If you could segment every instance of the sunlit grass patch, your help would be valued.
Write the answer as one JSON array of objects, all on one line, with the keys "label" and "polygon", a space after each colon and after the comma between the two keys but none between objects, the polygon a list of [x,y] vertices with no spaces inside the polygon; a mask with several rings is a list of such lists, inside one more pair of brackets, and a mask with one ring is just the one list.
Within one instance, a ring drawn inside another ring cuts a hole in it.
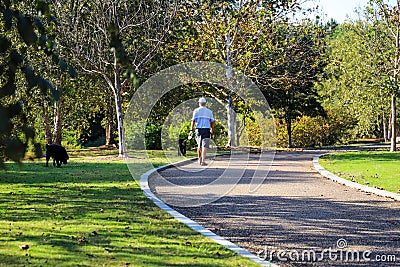
[{"label": "sunlit grass patch", "polygon": [[400,154],[384,151],[362,151],[360,152],[343,152],[327,155],[321,158],[320,159],[320,164],[329,171],[341,177],[355,182],[373,187],[390,191],[396,193],[400,193]]},{"label": "sunlit grass patch", "polygon": [[[21,168],[12,163],[6,163],[7,171],[0,171],[0,266],[161,266],[257,266],[250,261],[237,255],[193,231],[169,216],[166,212],[162,211],[144,196],[129,172],[125,160],[117,159],[115,152],[100,152],[93,155],[70,152],[71,160],[61,168],[45,167],[45,160],[25,162]],[[139,171],[146,172],[148,165],[143,163],[143,159],[131,159]],[[151,152],[153,156],[153,165],[163,165],[168,161],[159,155],[159,162],[155,160],[159,152]],[[30,249],[22,249],[24,245],[28,245]]]}]

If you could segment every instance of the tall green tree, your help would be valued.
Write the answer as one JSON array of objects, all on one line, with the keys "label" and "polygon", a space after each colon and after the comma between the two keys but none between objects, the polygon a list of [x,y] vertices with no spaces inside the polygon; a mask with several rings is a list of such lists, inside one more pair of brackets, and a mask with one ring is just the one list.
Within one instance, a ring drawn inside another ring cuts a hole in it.
[{"label": "tall green tree", "polygon": [[339,107],[354,116],[358,122],[354,132],[354,137],[379,136],[380,134],[386,139],[391,138],[391,151],[396,151],[396,98],[398,93],[399,49],[399,35],[398,6],[392,7],[382,1],[372,0],[360,15],[360,19],[354,22],[342,24],[329,40],[329,63],[326,69],[326,79],[321,82],[324,94],[329,104]]},{"label": "tall green tree", "polygon": [[364,21],[357,21],[353,23],[345,23],[336,28],[335,32],[327,38],[327,62],[329,62],[325,69],[324,78],[317,84],[320,93],[324,99],[324,105],[329,108],[352,117],[358,122],[352,132],[352,138],[373,137],[381,135],[385,136],[386,130],[386,114],[389,114],[390,108],[387,104],[387,100],[390,98],[388,92],[389,82],[383,73],[385,73],[386,58],[378,51],[386,45],[378,41],[379,37],[376,35],[384,35],[385,33],[381,31],[371,31],[371,24]]},{"label": "tall green tree", "polygon": [[301,116],[310,116],[325,115],[325,112],[321,105],[320,98],[314,84],[322,75],[325,62],[322,55],[325,45],[323,41],[324,29],[320,26],[306,22],[302,24],[284,23],[277,24],[276,36],[274,36],[274,49],[268,49],[271,51],[260,64],[258,81],[262,88],[277,117],[285,120],[287,126],[288,140],[288,147],[293,147],[292,134],[292,121]]},{"label": "tall green tree", "polygon": [[[387,35],[383,35],[384,39],[382,40],[385,44],[385,50],[381,51],[381,56],[387,56],[386,72],[383,72],[390,77],[392,81],[392,85],[390,89],[391,99],[391,114],[390,118],[391,136],[391,142],[390,151],[394,152],[398,149],[396,148],[397,130],[397,112],[396,107],[397,97],[399,93],[399,86],[400,56],[400,0],[397,0],[394,6],[389,5],[388,1],[384,0],[370,0],[370,6],[367,12],[367,18],[372,25],[379,25],[380,23],[384,23]],[[380,31],[381,27],[373,27],[372,30]]]},{"label": "tall green tree", "polygon": [[113,96],[116,113],[119,142],[119,154],[122,158],[126,156],[123,119],[123,101],[122,97],[123,91],[129,89],[128,85],[135,77],[144,75],[152,60],[157,54],[161,45],[165,42],[169,32],[169,27],[172,22],[177,6],[176,0],[157,1],[129,0],[125,1],[114,0],[96,1],[71,0],[67,1],[53,0],[53,4],[56,9],[59,23],[60,40],[61,46],[72,54],[74,62],[85,72],[102,78],[108,85]]},{"label": "tall green tree", "polygon": [[[4,166],[3,163],[6,158],[18,161],[23,158],[30,140],[34,140],[34,135],[35,131],[28,120],[24,110],[28,105],[29,99],[22,98],[18,88],[24,88],[28,94],[33,92],[35,88],[39,88],[41,94],[46,95],[51,94],[54,99],[58,99],[59,93],[49,80],[42,78],[46,74],[35,69],[29,56],[35,51],[41,50],[46,57],[53,58],[54,64],[60,64],[59,58],[53,47],[53,38],[50,25],[55,24],[48,5],[45,1],[5,1],[0,1],[0,11],[2,18],[0,26],[0,100],[0,166]],[[39,154],[40,146],[35,144],[37,154]],[[33,60],[42,60],[39,57]]]},{"label": "tall green tree", "polygon": [[[273,46],[275,40],[271,37],[275,28],[271,26],[278,21],[288,21],[290,16],[296,13],[300,8],[299,1],[277,1],[265,0],[261,1],[253,0],[246,1],[240,0],[210,1],[212,0],[203,1],[191,0],[183,3],[179,11],[174,30],[174,38],[164,52],[168,56],[171,63],[193,60],[218,62],[226,65],[226,77],[228,81],[233,77],[232,68],[238,69],[248,76],[258,80],[258,68],[260,63],[269,53],[268,49]],[[233,146],[237,144],[237,128],[234,124],[235,119],[233,110],[238,111],[240,99],[233,94],[231,88],[214,88],[208,92],[225,101],[228,120],[228,146]]]}]

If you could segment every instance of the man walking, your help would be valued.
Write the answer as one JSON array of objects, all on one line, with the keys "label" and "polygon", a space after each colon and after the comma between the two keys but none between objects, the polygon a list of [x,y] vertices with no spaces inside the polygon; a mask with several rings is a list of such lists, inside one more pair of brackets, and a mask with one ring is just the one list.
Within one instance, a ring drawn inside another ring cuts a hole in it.
[{"label": "man walking", "polygon": [[199,164],[203,166],[207,165],[205,161],[207,149],[209,146],[211,135],[214,129],[214,119],[212,111],[206,107],[206,99],[202,97],[198,100],[199,107],[194,110],[192,119],[191,124],[191,128],[190,135],[192,135],[195,127],[196,127],[196,140],[198,147],[198,160]]}]

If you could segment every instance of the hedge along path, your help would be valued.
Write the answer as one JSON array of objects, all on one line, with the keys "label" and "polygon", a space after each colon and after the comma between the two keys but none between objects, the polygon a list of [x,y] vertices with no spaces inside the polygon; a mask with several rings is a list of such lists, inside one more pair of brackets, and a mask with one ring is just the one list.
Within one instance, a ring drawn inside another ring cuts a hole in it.
[{"label": "hedge along path", "polygon": [[[249,194],[247,189],[252,173],[251,166],[243,166],[246,170],[245,175],[234,189],[224,197],[213,203],[204,206],[187,208],[172,207],[176,210],[219,235],[255,254],[267,256],[266,260],[272,260],[265,251],[278,250],[295,250],[301,253],[305,248],[320,252],[325,249],[336,248],[338,239],[345,239],[348,245],[345,249],[361,251],[370,250],[372,259],[379,254],[395,254],[399,260],[398,249],[400,242],[400,206],[398,202],[344,186],[327,179],[316,172],[312,165],[312,157],[323,152],[310,150],[302,152],[278,152],[267,180],[255,194]],[[219,157],[205,170],[188,175],[185,169],[197,168],[196,163],[164,170],[159,173],[172,183],[183,185],[203,184],[217,178],[222,172],[228,158]],[[170,197],[167,186],[150,177],[149,182],[151,190],[161,199],[166,196]],[[303,262],[300,266],[343,266],[343,262],[326,260],[322,262]],[[272,261],[281,266],[295,266],[300,262],[279,262],[274,255]],[[380,265],[376,262],[364,262],[362,266],[392,266],[390,265]],[[354,262],[348,266],[359,266]]]}]

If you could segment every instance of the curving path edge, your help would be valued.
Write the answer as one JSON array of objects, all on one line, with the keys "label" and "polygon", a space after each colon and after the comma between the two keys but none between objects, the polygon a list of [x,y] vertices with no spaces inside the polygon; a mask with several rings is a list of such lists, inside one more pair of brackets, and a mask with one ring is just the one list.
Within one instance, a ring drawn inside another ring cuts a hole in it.
[{"label": "curving path edge", "polygon": [[330,153],[326,153],[318,155],[317,155],[313,157],[313,165],[316,170],[323,176],[331,180],[340,184],[342,184],[352,188],[360,190],[364,192],[372,193],[376,195],[394,199],[394,200],[399,201],[400,201],[400,194],[398,194],[384,190],[374,188],[354,182],[340,177],[328,171],[319,164],[319,158]]},{"label": "curving path edge", "polygon": [[170,164],[154,168],[141,175],[140,180],[140,185],[141,189],[147,198],[151,200],[160,208],[167,212],[176,219],[180,222],[183,223],[193,230],[234,252],[241,256],[246,257],[262,266],[273,267],[279,267],[279,266],[270,262],[261,259],[247,250],[238,246],[224,238],[207,229],[196,222],[190,219],[172,208],[166,204],[151,192],[148,182],[148,179],[151,174],[157,171],[162,170],[193,160],[194,159],[189,159],[174,164]]}]

